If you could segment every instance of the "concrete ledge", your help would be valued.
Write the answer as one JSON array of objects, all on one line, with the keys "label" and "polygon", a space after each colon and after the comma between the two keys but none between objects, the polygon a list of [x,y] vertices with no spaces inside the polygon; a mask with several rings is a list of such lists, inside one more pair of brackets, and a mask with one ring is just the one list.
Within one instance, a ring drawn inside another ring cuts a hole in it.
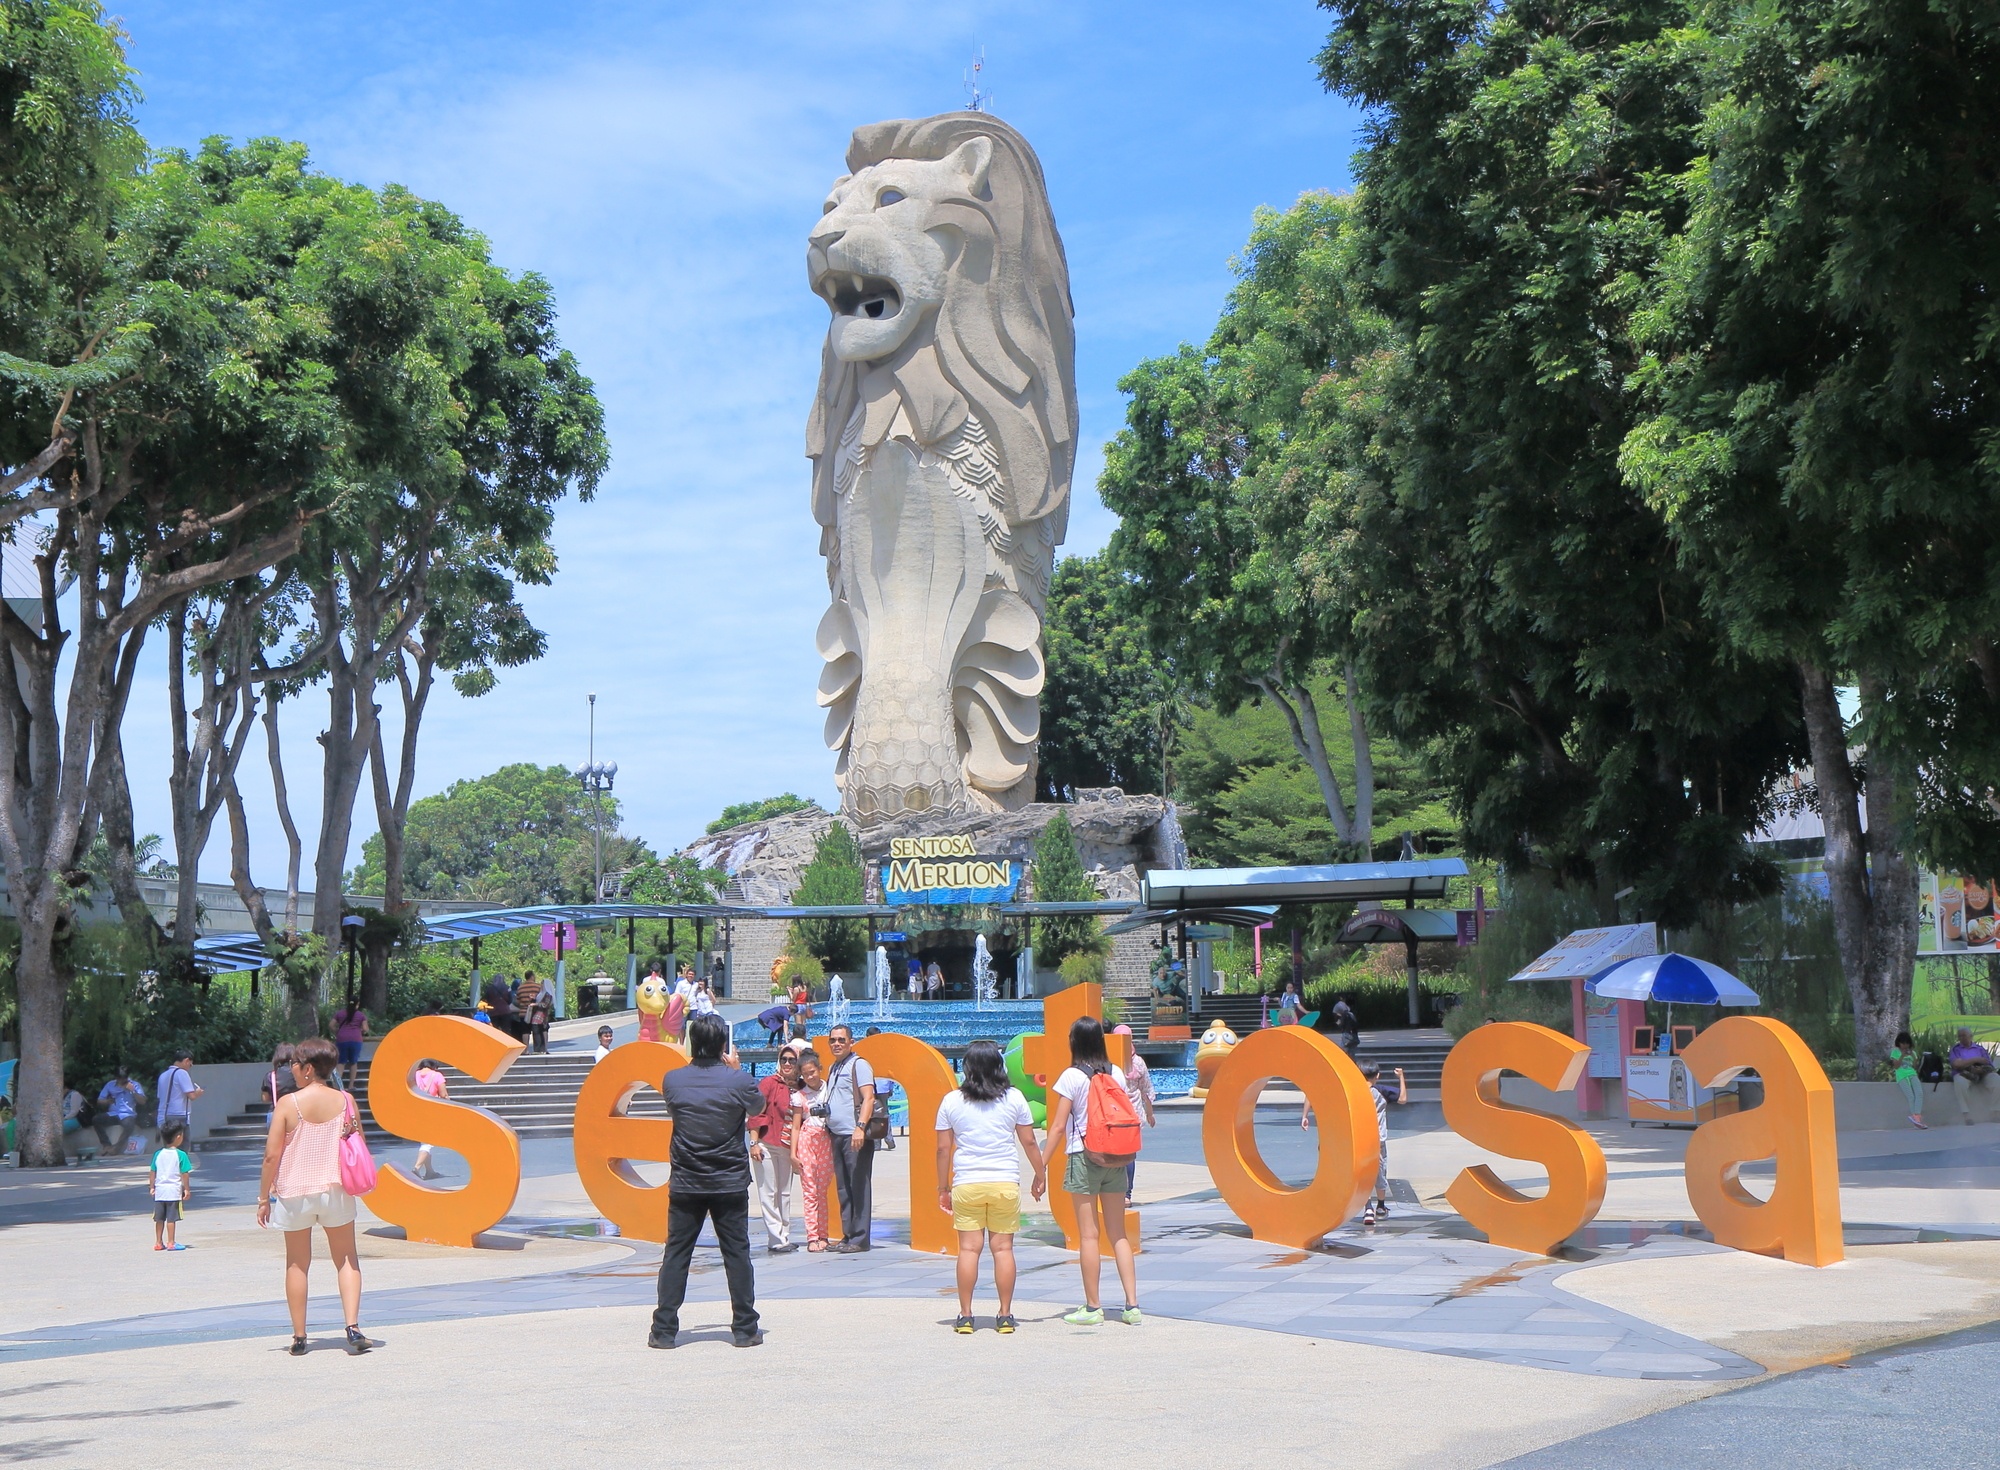
[{"label": "concrete ledge", "polygon": [[[1892,1082],[1835,1082],[1836,1126],[1839,1132],[1909,1129],[1907,1103],[1899,1088]],[[1507,1076],[1501,1080],[1502,1101],[1578,1120],[1574,1093],[1554,1093],[1523,1077]],[[1922,1088],[1925,1121],[1933,1127],[1961,1122],[1955,1091],[1949,1084]],[[1973,1122],[2000,1122],[2000,1077],[1973,1095],[1971,1102]],[[1607,1117],[1596,1121],[1624,1121],[1622,1102],[1614,1101]]]}]

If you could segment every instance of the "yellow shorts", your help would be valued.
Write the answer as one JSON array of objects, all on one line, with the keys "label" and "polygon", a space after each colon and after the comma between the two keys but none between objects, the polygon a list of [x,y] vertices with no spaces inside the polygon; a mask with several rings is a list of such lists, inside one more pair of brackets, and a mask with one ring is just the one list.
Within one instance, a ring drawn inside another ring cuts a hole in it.
[{"label": "yellow shorts", "polygon": [[1020,1193],[1018,1183],[996,1182],[967,1183],[954,1186],[952,1193],[954,1230],[965,1232],[988,1231],[998,1234],[1012,1234],[1018,1232],[1020,1220]]}]

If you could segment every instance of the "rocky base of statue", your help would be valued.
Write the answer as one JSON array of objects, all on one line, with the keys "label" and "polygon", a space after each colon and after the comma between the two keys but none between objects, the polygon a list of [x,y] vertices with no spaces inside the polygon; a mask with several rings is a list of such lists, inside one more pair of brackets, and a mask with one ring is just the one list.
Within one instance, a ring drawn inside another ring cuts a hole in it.
[{"label": "rocky base of statue", "polygon": [[[971,813],[921,813],[855,830],[871,875],[871,898],[879,902],[879,871],[895,838],[965,835],[979,854],[1031,863],[1037,838],[1058,811],[1068,814],[1082,865],[1107,899],[1137,899],[1139,874],[1152,869],[1186,867],[1186,849],[1174,805],[1155,795],[1128,795],[1115,787],[1081,790],[1076,801],[1062,804],[1035,803],[1010,811]],[[705,866],[720,867],[731,876],[723,898],[728,902],[777,905],[790,902],[821,835],[837,817],[822,811],[792,813],[712,834],[684,851]]]}]

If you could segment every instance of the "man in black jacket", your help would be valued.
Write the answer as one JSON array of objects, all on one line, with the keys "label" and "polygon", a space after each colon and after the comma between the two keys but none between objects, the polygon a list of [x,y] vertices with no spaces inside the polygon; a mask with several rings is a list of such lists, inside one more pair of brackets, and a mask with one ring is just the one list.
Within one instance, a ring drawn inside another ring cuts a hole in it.
[{"label": "man in black jacket", "polygon": [[753,1347],[764,1340],[754,1302],[754,1275],[748,1239],[748,1192],[751,1182],[747,1148],[748,1120],[765,1112],[764,1098],[727,1049],[729,1027],[719,1016],[704,1013],[689,1022],[690,1064],[665,1074],[661,1089],[674,1124],[667,1240],[658,1279],[658,1302],[647,1344],[655,1348],[674,1348],[693,1250],[705,1218],[713,1222],[722,1254],[731,1299],[733,1341],[737,1347]]}]

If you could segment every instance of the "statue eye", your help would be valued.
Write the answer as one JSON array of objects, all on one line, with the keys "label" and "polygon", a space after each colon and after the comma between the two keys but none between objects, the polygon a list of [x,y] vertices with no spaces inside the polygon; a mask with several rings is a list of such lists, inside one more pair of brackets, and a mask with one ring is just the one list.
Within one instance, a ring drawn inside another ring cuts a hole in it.
[{"label": "statue eye", "polygon": [[883,207],[904,201],[906,196],[898,189],[889,188],[882,191],[877,200],[877,207]]}]

